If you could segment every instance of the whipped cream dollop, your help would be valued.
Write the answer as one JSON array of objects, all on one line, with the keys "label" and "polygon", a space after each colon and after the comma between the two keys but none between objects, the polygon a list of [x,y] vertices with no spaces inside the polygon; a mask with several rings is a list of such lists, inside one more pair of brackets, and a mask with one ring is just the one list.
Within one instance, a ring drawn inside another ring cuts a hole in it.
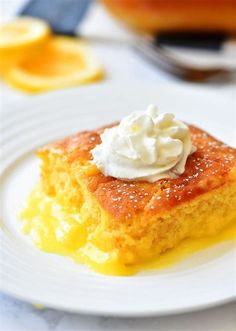
[{"label": "whipped cream dollop", "polygon": [[159,113],[155,106],[150,105],[145,112],[134,112],[122,119],[119,125],[105,130],[101,135],[101,144],[96,146],[92,151],[93,161],[104,175],[126,180],[143,181],[153,182],[163,178],[174,178],[185,172],[185,166],[188,156],[196,150],[191,141],[188,126],[182,122],[176,119],[174,115],[170,113]]}]

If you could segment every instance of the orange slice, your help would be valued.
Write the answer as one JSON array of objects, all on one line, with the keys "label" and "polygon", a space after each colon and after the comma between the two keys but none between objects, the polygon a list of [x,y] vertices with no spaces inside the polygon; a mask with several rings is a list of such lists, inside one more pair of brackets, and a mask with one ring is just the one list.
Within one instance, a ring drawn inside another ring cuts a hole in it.
[{"label": "orange slice", "polygon": [[9,84],[26,92],[39,92],[76,85],[87,83],[101,78],[102,74],[102,68],[99,62],[86,43],[77,39],[63,36],[51,38],[37,55],[32,58],[22,62],[7,73],[6,78]]},{"label": "orange slice", "polygon": [[39,49],[45,42],[48,38],[50,34],[50,28],[48,24],[41,20],[35,18],[23,17],[7,23],[0,25],[0,73],[3,74],[7,71],[13,66],[20,62],[21,60],[33,55],[34,51]]}]

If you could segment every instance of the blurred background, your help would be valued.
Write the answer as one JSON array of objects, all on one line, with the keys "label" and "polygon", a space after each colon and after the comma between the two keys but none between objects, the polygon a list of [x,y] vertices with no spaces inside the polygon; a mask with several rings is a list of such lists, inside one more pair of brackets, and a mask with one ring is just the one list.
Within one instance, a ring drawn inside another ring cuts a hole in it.
[{"label": "blurred background", "polygon": [[3,98],[10,96],[9,91],[15,91],[10,98],[16,98],[20,95],[25,94],[41,93],[48,90],[90,83],[104,83],[128,81],[155,82],[171,82],[179,84],[186,83],[202,85],[208,88],[227,88],[228,93],[235,94],[236,70],[236,0],[70,0],[1,0],[0,56]]}]

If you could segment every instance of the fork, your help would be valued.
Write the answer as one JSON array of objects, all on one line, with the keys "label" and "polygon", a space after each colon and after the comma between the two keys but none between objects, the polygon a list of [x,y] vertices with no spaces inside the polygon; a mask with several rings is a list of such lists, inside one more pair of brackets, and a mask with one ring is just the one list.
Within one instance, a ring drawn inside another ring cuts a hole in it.
[{"label": "fork", "polygon": [[236,77],[236,69],[231,69],[220,67],[214,67],[208,68],[198,67],[187,65],[180,60],[176,58],[174,54],[170,51],[164,48],[160,45],[155,45],[151,39],[147,37],[137,36],[133,45],[134,49],[144,56],[154,64],[165,71],[181,79],[193,82],[216,81],[229,81]]}]

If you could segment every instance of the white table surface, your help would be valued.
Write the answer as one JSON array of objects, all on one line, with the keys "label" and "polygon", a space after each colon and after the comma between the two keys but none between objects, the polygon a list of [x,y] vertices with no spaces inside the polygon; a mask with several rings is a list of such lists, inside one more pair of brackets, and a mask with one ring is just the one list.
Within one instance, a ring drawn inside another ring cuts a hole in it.
[{"label": "white table surface", "polygon": [[[236,331],[236,303],[232,303],[219,307],[202,311],[191,313],[173,316],[146,318],[114,318],[86,316],[59,311],[45,308],[41,310],[34,308],[31,304],[22,302],[0,293],[0,331],[29,331],[33,330],[42,331],[81,331],[119,330],[162,331]],[[96,50],[105,66],[107,75],[106,82],[121,84],[128,81],[137,81],[150,83],[161,82],[164,84],[171,82],[182,84],[173,78],[150,65],[133,52],[127,44],[118,42],[114,42],[112,45],[105,42],[93,42],[93,46]],[[14,104],[19,101],[30,97],[22,93],[10,89],[1,83],[1,100],[0,107],[6,107],[9,102]],[[236,87],[235,82],[227,85],[214,85],[204,84],[206,90],[215,90],[229,98],[234,102],[236,108]],[[4,20],[11,16],[24,0],[0,0],[0,3]],[[114,25],[114,31],[117,31],[117,35],[123,36],[123,31]],[[84,32],[90,32],[90,26],[85,26]]]}]

